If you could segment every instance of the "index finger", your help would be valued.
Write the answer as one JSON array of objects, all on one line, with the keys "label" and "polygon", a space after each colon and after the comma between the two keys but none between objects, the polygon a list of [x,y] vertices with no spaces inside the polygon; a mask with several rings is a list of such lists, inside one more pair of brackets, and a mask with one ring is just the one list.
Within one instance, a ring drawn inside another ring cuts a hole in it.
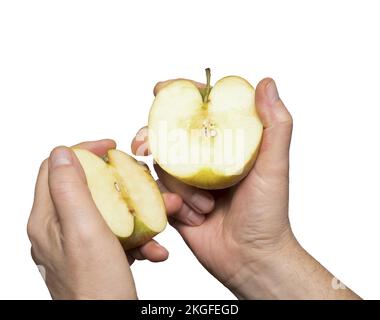
[{"label": "index finger", "polygon": [[107,152],[108,150],[117,148],[116,147],[116,143],[114,140],[110,139],[101,139],[103,140],[93,141],[88,141],[77,144],[72,146],[72,148],[86,149],[87,150],[99,156],[104,156]]}]

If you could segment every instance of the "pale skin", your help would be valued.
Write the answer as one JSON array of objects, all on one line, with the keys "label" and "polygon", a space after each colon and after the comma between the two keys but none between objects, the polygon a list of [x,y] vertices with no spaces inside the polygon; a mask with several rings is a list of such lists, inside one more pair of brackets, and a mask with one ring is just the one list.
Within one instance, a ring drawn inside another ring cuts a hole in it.
[{"label": "pale skin", "polygon": [[[214,192],[208,192],[188,186],[165,173],[159,166],[155,165],[160,187],[163,193],[171,225],[178,231],[202,265],[240,299],[361,299],[353,291],[338,285],[335,277],[305,251],[297,241],[291,229],[288,216],[289,182],[289,151],[292,129],[292,117],[279,97],[275,83],[272,79],[264,79],[256,87],[256,107],[264,126],[263,140],[255,166],[244,180],[230,189]],[[133,280],[126,257],[116,239],[104,223],[89,194],[80,166],[74,156],[72,163],[56,168],[51,164],[54,153],[65,148],[54,150],[47,164],[43,165],[36,185],[36,196],[28,228],[36,263],[46,266],[47,285],[54,298],[104,298],[131,299],[136,298]],[[167,258],[168,252],[153,241],[129,253],[135,258],[161,262]],[[139,155],[148,155],[147,140],[147,130],[143,127],[132,142],[132,151]],[[113,141],[104,140],[84,145],[90,150],[100,155],[115,146]],[[154,93],[158,93],[170,80],[156,84]],[[195,83],[200,89],[204,84]]]},{"label": "pale skin", "polygon": [[[106,224],[91,197],[82,168],[77,158],[70,148],[60,147],[53,150],[49,158],[42,163],[37,180],[33,207],[28,223],[28,234],[32,244],[32,256],[36,264],[45,268],[46,283],[53,299],[136,299],[137,295],[130,267],[134,259],[147,259],[154,262],[166,260],[168,256],[168,251],[153,240],[141,247],[125,253],[117,238],[113,234]],[[75,147],[86,149],[100,156],[104,155],[109,149],[117,147],[113,140],[101,140],[99,141],[81,143]],[[181,199],[176,195],[164,192],[163,196],[168,214],[178,211],[182,203]]]}]

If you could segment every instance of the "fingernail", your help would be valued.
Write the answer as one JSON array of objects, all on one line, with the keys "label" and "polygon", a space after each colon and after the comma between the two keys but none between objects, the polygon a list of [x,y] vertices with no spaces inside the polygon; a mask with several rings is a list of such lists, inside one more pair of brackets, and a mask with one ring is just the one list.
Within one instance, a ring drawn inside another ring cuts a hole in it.
[{"label": "fingernail", "polygon": [[275,83],[272,79],[266,86],[266,94],[268,98],[271,102],[275,102],[279,100],[279,96],[277,88]]},{"label": "fingernail", "polygon": [[201,225],[204,221],[206,217],[207,216],[203,215],[197,213],[192,210],[189,210],[188,215],[187,213],[187,218],[191,225],[196,226],[197,226]]},{"label": "fingernail", "polygon": [[190,201],[193,206],[200,212],[203,213],[207,213],[211,211],[213,207],[214,202],[212,198],[206,194],[200,193],[194,193],[191,198]]},{"label": "fingernail", "polygon": [[68,148],[64,147],[59,147],[55,149],[51,152],[50,158],[51,164],[53,168],[66,165],[71,165],[72,163],[72,156],[71,152]]}]

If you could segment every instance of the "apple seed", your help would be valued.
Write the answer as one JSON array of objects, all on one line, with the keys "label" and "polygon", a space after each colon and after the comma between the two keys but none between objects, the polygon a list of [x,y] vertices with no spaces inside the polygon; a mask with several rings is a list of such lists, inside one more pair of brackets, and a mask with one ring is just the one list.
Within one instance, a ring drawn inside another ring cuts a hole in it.
[{"label": "apple seed", "polygon": [[114,186],[117,192],[121,192],[121,190],[117,182],[114,182]]}]

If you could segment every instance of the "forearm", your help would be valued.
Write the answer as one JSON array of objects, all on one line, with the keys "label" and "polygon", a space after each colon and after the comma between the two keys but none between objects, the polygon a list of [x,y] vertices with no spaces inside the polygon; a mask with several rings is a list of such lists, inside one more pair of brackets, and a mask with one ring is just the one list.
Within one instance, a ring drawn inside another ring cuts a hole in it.
[{"label": "forearm", "polygon": [[247,264],[241,271],[239,277],[236,278],[236,285],[231,288],[237,297],[243,299],[360,299],[360,297],[342,284],[326,269],[310,255],[295,241],[285,249],[252,264]]}]

